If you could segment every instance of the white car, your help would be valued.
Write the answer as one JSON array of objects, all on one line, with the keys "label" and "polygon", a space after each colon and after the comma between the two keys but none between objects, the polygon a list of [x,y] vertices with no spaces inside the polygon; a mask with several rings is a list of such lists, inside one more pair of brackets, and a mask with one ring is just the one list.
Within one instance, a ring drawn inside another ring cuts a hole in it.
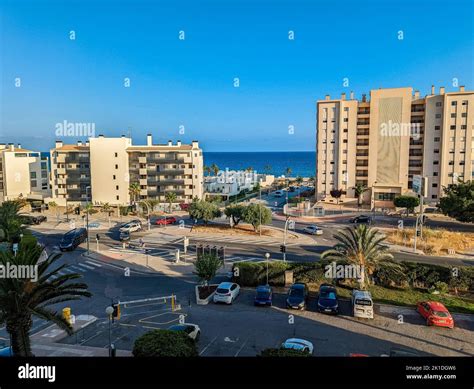
[{"label": "white car", "polygon": [[217,288],[213,297],[214,303],[222,302],[227,304],[231,304],[240,293],[240,287],[238,284],[230,282],[222,282]]},{"label": "white car", "polygon": [[141,224],[138,222],[132,221],[130,222],[125,224],[118,230],[121,232],[133,232],[141,230]]},{"label": "white car", "polygon": [[197,342],[199,340],[201,331],[199,326],[195,324],[189,323],[184,323],[180,324],[177,324],[172,326],[168,328],[168,330],[175,331],[184,331],[189,337]]},{"label": "white car", "polygon": [[323,230],[319,227],[315,225],[311,225],[306,227],[302,230],[306,233],[314,235],[321,235],[323,234]]},{"label": "white car", "polygon": [[312,343],[303,339],[295,338],[290,338],[283,342],[281,346],[282,349],[291,349],[309,353],[311,356],[313,353],[314,347]]}]

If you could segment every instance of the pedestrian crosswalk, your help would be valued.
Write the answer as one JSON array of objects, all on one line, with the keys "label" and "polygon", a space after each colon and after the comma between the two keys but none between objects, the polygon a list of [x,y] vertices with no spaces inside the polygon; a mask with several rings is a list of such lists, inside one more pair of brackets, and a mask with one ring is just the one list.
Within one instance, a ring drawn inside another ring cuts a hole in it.
[{"label": "pedestrian crosswalk", "polygon": [[[208,244],[214,246],[218,243],[222,245],[228,245],[233,243],[238,244],[243,244],[251,246],[253,245],[264,246],[278,246],[284,243],[280,240],[256,239],[241,238],[219,237],[214,237],[207,239],[204,237],[197,237],[195,238],[190,238],[191,244]],[[301,243],[291,241],[286,243],[286,247],[297,246]]]},{"label": "pedestrian crosswalk", "polygon": [[59,271],[54,275],[48,278],[51,280],[57,279],[58,277],[63,276],[68,274],[87,273],[85,272],[96,270],[102,267],[101,263],[91,260],[87,260],[84,262],[79,262],[76,264],[69,264],[64,268]]}]

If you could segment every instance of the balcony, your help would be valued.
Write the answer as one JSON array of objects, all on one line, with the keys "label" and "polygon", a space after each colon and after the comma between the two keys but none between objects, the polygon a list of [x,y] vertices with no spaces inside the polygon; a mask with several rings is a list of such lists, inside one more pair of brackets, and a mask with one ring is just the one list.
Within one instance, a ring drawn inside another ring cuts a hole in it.
[{"label": "balcony", "polygon": [[364,136],[369,135],[369,131],[368,129],[364,129],[362,130],[358,130],[357,132],[357,136]]},{"label": "balcony", "polygon": [[357,141],[356,145],[359,146],[367,146],[369,145],[369,141],[367,140],[359,140],[361,141]]},{"label": "balcony", "polygon": [[148,193],[147,189],[141,189],[140,191],[140,195],[142,196],[146,196]]},{"label": "balcony", "polygon": [[57,168],[56,170],[56,174],[59,175],[65,175],[66,173],[66,169],[64,168]]},{"label": "balcony", "polygon": [[155,182],[159,185],[184,185],[184,179],[166,179],[157,181]]},{"label": "balcony", "polygon": [[146,177],[147,173],[147,169],[145,168],[140,168],[139,171],[139,175],[145,175]]},{"label": "balcony", "polygon": [[146,186],[147,184],[147,179],[140,179],[139,182],[140,185],[142,185]]},{"label": "balcony", "polygon": [[146,156],[142,156],[138,158],[138,163],[142,164],[146,164],[147,162],[147,158]]},{"label": "balcony", "polygon": [[171,168],[167,169],[161,169],[158,171],[156,171],[156,174],[161,176],[166,175],[182,175],[186,172],[185,171],[184,169],[178,169]]}]

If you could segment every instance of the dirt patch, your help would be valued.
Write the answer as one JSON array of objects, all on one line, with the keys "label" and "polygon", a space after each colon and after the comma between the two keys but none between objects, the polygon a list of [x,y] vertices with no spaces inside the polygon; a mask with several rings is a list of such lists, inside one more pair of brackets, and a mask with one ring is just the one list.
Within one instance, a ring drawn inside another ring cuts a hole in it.
[{"label": "dirt patch", "polygon": [[[462,232],[456,232],[439,229],[435,229],[423,228],[423,239],[417,239],[417,247],[424,251],[427,254],[435,255],[444,254],[448,254],[448,249],[453,249],[457,252],[461,252],[474,250],[474,233]],[[394,244],[401,245],[413,246],[415,229],[405,228],[406,229],[387,232],[387,241]]]},{"label": "dirt patch", "polygon": [[[226,235],[241,236],[251,236],[260,237],[260,233],[255,231],[252,226],[248,225],[239,225],[232,228],[226,225],[202,225],[198,226],[194,226],[192,229],[192,233],[224,234]],[[283,237],[283,232],[279,230],[262,227],[261,237],[262,236],[275,238],[279,238]],[[287,237],[289,239],[294,239],[297,237],[292,234],[288,232]]]},{"label": "dirt patch", "polygon": [[217,288],[217,285],[210,285],[208,286],[198,286],[198,290],[199,298],[201,299],[205,299],[211,295]]}]

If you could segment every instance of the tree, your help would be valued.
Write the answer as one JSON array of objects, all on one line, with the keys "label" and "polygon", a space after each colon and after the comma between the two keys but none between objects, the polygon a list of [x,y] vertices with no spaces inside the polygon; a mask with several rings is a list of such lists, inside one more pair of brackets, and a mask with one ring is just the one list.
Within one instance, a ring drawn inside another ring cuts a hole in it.
[{"label": "tree", "polygon": [[94,207],[92,203],[85,203],[87,204],[83,207],[82,212],[85,214],[91,215],[97,213],[97,211]]},{"label": "tree", "polygon": [[[0,325],[5,324],[7,332],[11,335],[11,345],[15,356],[32,356],[29,334],[32,326],[32,315],[44,320],[55,323],[59,328],[65,330],[68,334],[72,334],[72,326],[62,315],[62,313],[50,308],[50,306],[67,301],[77,300],[83,297],[90,297],[91,293],[87,289],[87,285],[83,283],[69,282],[82,277],[79,273],[70,273],[61,275],[60,271],[69,267],[65,264],[51,269],[62,254],[56,253],[49,256],[45,261],[38,263],[42,253],[42,247],[36,246],[21,247],[15,256],[12,251],[0,252],[0,265],[5,266],[9,265],[34,267],[38,270],[35,278],[0,278]],[[58,277],[53,280],[53,276]]]},{"label": "tree", "polygon": [[206,165],[206,166],[203,167],[204,174],[208,175],[208,177],[211,173],[211,169],[210,167]]},{"label": "tree", "polygon": [[135,204],[139,195],[140,195],[141,189],[140,185],[138,182],[134,182],[129,185],[129,193],[131,200],[131,205]]},{"label": "tree", "polygon": [[255,231],[258,231],[261,225],[270,224],[272,219],[272,214],[270,209],[266,207],[261,204],[254,204],[249,205],[245,207],[242,213],[242,220],[252,225]]},{"label": "tree", "polygon": [[334,189],[330,191],[330,195],[337,200],[337,204],[339,204],[339,201],[342,195],[342,189]]},{"label": "tree", "polygon": [[378,230],[369,227],[365,225],[360,225],[355,227],[346,227],[343,231],[339,231],[333,236],[338,242],[333,248],[323,252],[321,258],[331,260],[336,262],[341,261],[360,266],[360,270],[359,287],[362,289],[366,288],[368,284],[366,275],[371,275],[380,266],[390,267],[393,271],[398,271],[403,274],[401,266],[393,261],[393,255],[387,252],[387,247],[381,244],[386,238],[379,234]]},{"label": "tree", "polygon": [[234,204],[227,206],[224,211],[224,214],[228,217],[232,219],[232,226],[237,226],[242,219],[245,206],[244,206],[240,204]]},{"label": "tree", "polygon": [[48,203],[48,208],[52,210],[56,210],[56,213],[57,221],[59,221],[59,217],[58,206],[56,202],[52,201]]},{"label": "tree", "polygon": [[452,184],[447,187],[443,187],[444,195],[440,200],[438,206],[442,213],[451,217],[452,217],[461,222],[465,222],[474,223],[474,181],[469,181],[465,182],[460,182],[456,184]]},{"label": "tree", "polygon": [[111,214],[113,211],[111,205],[107,202],[101,205],[101,211],[102,213],[106,213],[108,217],[108,221],[109,229],[111,225],[110,218]]},{"label": "tree", "polygon": [[301,176],[297,176],[296,179],[296,181],[300,186],[303,181],[303,178]]},{"label": "tree", "polygon": [[174,331],[161,329],[157,329],[144,334],[136,339],[134,345],[132,353],[133,353],[134,357],[196,357],[198,354],[195,341],[188,336],[184,331]]},{"label": "tree", "polygon": [[420,201],[418,197],[402,195],[394,197],[394,205],[397,207],[406,208],[407,216],[408,216],[410,212],[413,212],[415,207],[417,207],[420,203]]},{"label": "tree", "polygon": [[3,202],[0,206],[0,229],[2,232],[3,237],[6,241],[11,242],[15,239],[18,239],[20,235],[24,232],[24,227],[22,225],[23,219],[19,212],[21,207],[20,202],[13,200]]},{"label": "tree", "polygon": [[299,351],[301,350],[289,349],[268,348],[263,350],[262,350],[260,354],[261,357],[311,357],[311,354],[307,352]]},{"label": "tree", "polygon": [[214,162],[210,167],[211,172],[212,172],[216,177],[220,169],[219,168]]},{"label": "tree", "polygon": [[213,254],[205,253],[197,258],[194,264],[195,268],[194,274],[198,277],[201,282],[207,286],[211,280],[215,277],[218,270],[223,266],[223,262],[217,255]]},{"label": "tree", "polygon": [[172,209],[172,204],[177,201],[177,197],[176,193],[172,192],[168,192],[165,194],[165,198],[169,205],[169,213],[171,213]]},{"label": "tree", "polygon": [[199,220],[203,220],[207,225],[209,221],[221,216],[222,213],[216,204],[203,200],[199,200],[195,198],[188,208],[188,211],[191,218]]},{"label": "tree", "polygon": [[292,169],[289,167],[288,166],[285,170],[285,175],[289,177],[290,177],[292,173]]},{"label": "tree", "polygon": [[362,196],[368,189],[366,186],[360,183],[358,183],[352,188],[354,191],[354,193],[357,198],[357,204],[358,210],[362,204]]}]

